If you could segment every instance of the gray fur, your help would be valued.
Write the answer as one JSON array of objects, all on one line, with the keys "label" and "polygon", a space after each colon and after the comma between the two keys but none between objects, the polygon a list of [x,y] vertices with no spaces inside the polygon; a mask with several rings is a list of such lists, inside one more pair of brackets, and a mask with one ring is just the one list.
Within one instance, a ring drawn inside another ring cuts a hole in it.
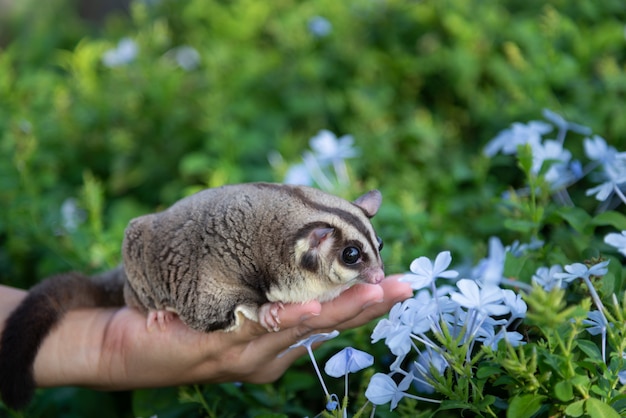
[{"label": "gray fur", "polygon": [[[361,208],[342,199],[311,188],[261,183],[252,183],[205,190],[182,200],[163,212],[144,216],[132,220],[127,228],[123,248],[124,265],[128,279],[125,291],[126,303],[146,311],[163,310],[176,312],[184,322],[194,329],[205,331],[233,328],[238,320],[235,314],[236,307],[243,307],[243,313],[256,319],[253,312],[263,304],[272,301],[272,293],[285,294],[282,289],[294,286],[303,290],[296,296],[288,296],[278,302],[305,302],[321,296],[305,290],[311,281],[330,281],[324,270],[331,263],[320,263],[316,272],[307,271],[300,266],[295,249],[296,241],[306,237],[310,225],[326,225],[336,229],[335,236],[357,237],[370,252],[370,262],[360,267],[362,271],[371,264],[383,267],[376,246],[376,236],[369,220],[380,204],[380,194],[376,192],[365,202],[373,203],[374,210]],[[351,278],[327,285],[336,288],[344,287],[357,280],[368,281],[367,277]],[[342,244],[338,242],[333,245],[339,250]]]}]

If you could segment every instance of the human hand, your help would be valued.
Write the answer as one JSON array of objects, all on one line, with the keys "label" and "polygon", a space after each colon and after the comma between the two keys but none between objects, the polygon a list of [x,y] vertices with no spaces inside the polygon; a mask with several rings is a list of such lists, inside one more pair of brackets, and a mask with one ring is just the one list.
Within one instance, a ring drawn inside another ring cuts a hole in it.
[{"label": "human hand", "polygon": [[281,331],[269,333],[257,323],[247,320],[235,331],[205,333],[194,331],[177,319],[168,323],[165,330],[154,329],[150,331],[146,328],[146,317],[136,310],[125,307],[116,309],[90,309],[70,311],[56,329],[46,338],[35,360],[34,376],[38,386],[80,385],[103,390],[114,390],[166,386],[195,383],[214,383],[236,381],[259,383],[271,382],[280,377],[294,360],[306,352],[302,348],[291,350],[279,359],[278,355],[291,345],[311,334],[335,329],[343,330],[360,326],[388,312],[395,303],[412,296],[409,284],[398,282],[396,275],[386,279],[378,285],[358,284],[347,290],[334,300],[324,303],[288,304],[279,312]]}]

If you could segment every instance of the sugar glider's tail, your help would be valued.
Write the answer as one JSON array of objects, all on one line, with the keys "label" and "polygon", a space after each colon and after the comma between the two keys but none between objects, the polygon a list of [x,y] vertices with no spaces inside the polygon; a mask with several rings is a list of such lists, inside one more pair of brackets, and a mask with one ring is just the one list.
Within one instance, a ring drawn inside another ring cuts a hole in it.
[{"label": "sugar glider's tail", "polygon": [[68,310],[90,307],[119,306],[124,305],[123,290],[126,278],[122,266],[97,276],[89,277],[79,273],[66,273],[50,277],[32,288],[24,299],[6,320],[0,340],[0,396],[5,405],[13,409],[21,409],[28,405],[34,393],[35,385],[33,374],[33,366],[36,355],[43,341],[53,328],[57,325]]}]

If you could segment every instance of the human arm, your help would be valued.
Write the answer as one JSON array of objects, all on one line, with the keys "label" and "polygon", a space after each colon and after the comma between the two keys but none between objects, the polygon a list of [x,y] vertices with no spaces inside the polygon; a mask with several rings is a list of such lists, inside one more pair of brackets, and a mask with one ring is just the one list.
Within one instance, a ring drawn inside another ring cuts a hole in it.
[{"label": "human arm", "polygon": [[[246,320],[237,331],[202,333],[190,329],[178,320],[170,322],[165,330],[147,330],[144,316],[131,308],[103,309],[87,309],[70,311],[44,341],[34,363],[35,382],[41,387],[73,385],[105,390],[113,390],[165,386],[192,383],[214,383],[232,381],[242,381],[255,383],[270,382],[280,377],[291,363],[304,353],[303,349],[291,351],[278,359],[277,355],[294,343],[312,333],[328,331],[334,329],[342,330],[362,325],[387,312],[395,302],[411,296],[410,286],[397,281],[397,277],[390,277],[378,285],[359,284],[349,289],[333,301],[323,303],[290,304],[280,311],[281,331],[269,333],[257,323]],[[0,285],[0,322],[5,319],[27,293]]]}]

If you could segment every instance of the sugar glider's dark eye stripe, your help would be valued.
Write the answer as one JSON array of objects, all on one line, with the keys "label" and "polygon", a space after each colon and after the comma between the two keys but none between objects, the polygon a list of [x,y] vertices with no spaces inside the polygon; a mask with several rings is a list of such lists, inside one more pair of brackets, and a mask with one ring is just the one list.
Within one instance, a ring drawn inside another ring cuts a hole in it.
[{"label": "sugar glider's dark eye stripe", "polygon": [[308,199],[299,189],[292,189],[292,195],[300,200],[304,204],[317,210],[324,212],[333,214],[355,227],[360,234],[368,241],[370,248],[375,249],[379,247],[374,244],[372,237],[370,235],[370,231],[367,224],[361,218],[345,210],[330,206],[326,206]]}]

